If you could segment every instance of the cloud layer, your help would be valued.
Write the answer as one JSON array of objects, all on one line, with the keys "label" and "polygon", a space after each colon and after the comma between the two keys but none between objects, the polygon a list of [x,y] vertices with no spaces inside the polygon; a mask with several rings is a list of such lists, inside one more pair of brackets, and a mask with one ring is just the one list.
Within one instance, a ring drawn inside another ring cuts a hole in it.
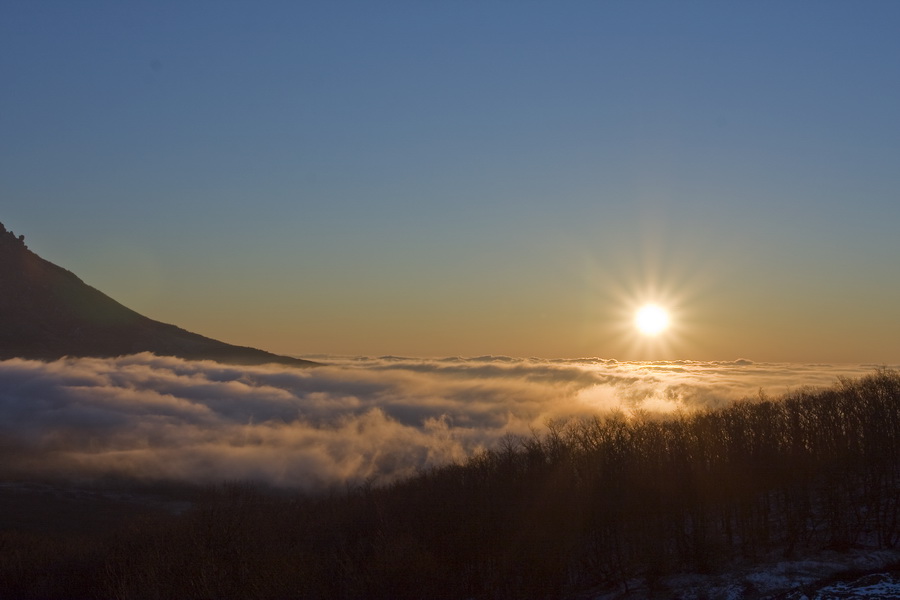
[{"label": "cloud layer", "polygon": [[111,359],[64,359],[49,363],[16,359],[0,362],[0,473],[6,477],[53,476],[88,478],[110,475],[214,482],[228,479],[255,480],[310,489],[369,480],[388,481],[428,467],[462,459],[510,434],[526,435],[551,420],[621,411],[665,412],[722,406],[740,397],[755,397],[761,389],[772,396],[804,386],[830,386],[838,376],[857,376],[873,371],[874,365],[817,365],[755,364],[749,361],[630,363],[593,359],[571,360],[514,359],[507,357],[424,359],[397,358],[330,358],[328,366],[302,370],[276,366],[242,367],[142,354]]}]

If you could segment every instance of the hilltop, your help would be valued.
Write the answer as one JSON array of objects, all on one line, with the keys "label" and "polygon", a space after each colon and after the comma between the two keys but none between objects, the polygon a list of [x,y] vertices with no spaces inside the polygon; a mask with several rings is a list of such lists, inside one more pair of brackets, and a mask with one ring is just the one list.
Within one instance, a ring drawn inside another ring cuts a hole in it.
[{"label": "hilltop", "polygon": [[27,248],[23,235],[17,236],[0,222],[0,360],[15,357],[50,360],[65,356],[82,357],[107,357],[146,352],[195,360],[209,359],[232,364],[254,364],[275,363],[297,366],[312,366],[318,363],[274,354],[254,348],[233,345],[197,334],[172,325],[153,320],[130,309],[85,283],[73,273],[42,258]]}]

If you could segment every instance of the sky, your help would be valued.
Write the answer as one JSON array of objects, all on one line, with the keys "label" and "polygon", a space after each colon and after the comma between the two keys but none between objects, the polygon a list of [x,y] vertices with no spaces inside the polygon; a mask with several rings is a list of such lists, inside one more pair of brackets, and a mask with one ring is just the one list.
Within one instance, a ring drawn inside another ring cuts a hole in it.
[{"label": "sky", "polygon": [[[900,362],[900,168],[900,4],[893,2],[353,2],[86,2],[5,0],[0,9],[0,220],[39,254],[142,314],[226,341],[291,355],[597,357],[624,360],[692,359],[893,364]],[[639,336],[631,323],[635,309],[648,301],[668,308],[673,326],[656,337]]]}]

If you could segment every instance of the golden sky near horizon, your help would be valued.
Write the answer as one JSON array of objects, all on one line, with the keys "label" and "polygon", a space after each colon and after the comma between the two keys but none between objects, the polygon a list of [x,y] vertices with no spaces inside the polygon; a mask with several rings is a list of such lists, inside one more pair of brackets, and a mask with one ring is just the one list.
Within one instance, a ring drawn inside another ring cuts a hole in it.
[{"label": "golden sky near horizon", "polygon": [[[900,362],[900,168],[900,35],[900,5],[894,2],[785,4],[574,2],[566,7],[494,2],[436,5],[333,3],[134,6],[85,6],[52,2],[3,4],[0,17],[0,76],[11,93],[0,96],[2,221],[41,255],[142,314],[220,339],[285,354],[518,356],[889,363]],[[648,302],[666,308],[672,324],[656,336],[641,335],[634,326],[635,311]]]}]

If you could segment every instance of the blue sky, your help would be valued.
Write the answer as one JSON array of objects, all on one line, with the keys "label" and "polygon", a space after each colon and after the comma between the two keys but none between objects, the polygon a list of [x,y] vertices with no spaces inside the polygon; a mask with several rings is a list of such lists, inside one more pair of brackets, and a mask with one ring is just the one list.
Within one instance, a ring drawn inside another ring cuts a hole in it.
[{"label": "blue sky", "polygon": [[[40,254],[140,312],[217,338],[286,353],[565,356],[900,362],[900,235],[900,168],[900,4],[892,2],[433,2],[7,2],[0,7],[0,219]],[[673,310],[673,330],[652,342],[634,337],[629,324],[634,306],[651,299]]]}]

